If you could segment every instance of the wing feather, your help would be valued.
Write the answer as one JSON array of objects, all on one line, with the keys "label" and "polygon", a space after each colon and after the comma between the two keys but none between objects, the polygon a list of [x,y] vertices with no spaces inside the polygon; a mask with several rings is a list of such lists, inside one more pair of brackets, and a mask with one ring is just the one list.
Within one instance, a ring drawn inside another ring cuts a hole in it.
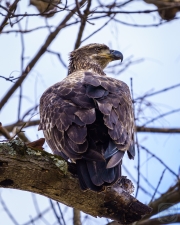
[{"label": "wing feather", "polygon": [[82,126],[82,127],[75,124],[71,125],[67,131],[67,134],[72,141],[77,144],[83,144],[86,140],[87,133],[87,129],[86,126]]},{"label": "wing feather", "polygon": [[[40,122],[39,129],[42,129],[48,144],[55,154],[59,154],[67,160],[69,158],[78,162],[78,171],[81,187],[84,189],[90,188],[94,190],[101,190],[100,186],[109,184],[116,182],[120,175],[122,158],[126,150],[130,159],[134,157],[135,154],[133,146],[134,118],[133,119],[132,103],[129,89],[127,85],[121,81],[105,76],[81,71],[70,75],[62,81],[49,88],[42,96],[40,102]],[[86,170],[83,175],[82,169]]]}]

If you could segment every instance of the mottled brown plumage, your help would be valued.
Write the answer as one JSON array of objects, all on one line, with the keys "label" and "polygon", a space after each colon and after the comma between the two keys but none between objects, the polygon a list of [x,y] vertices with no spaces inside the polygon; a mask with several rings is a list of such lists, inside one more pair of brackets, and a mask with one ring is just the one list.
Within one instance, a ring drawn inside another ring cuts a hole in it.
[{"label": "mottled brown plumage", "polygon": [[67,160],[69,159],[76,164],[80,185],[83,190],[90,189],[97,191],[103,190],[104,186],[112,185],[121,177],[121,165],[123,156],[126,150],[130,159],[134,157],[133,137],[134,127],[134,121],[132,107],[132,102],[128,86],[122,81],[112,78],[106,76],[103,70],[110,61],[122,59],[122,53],[109,49],[106,45],[98,44],[90,44],[74,51],[70,54],[69,75],[62,81],[47,89],[42,96],[40,102],[40,122],[39,129],[43,130],[47,143],[55,154],[60,155]]},{"label": "mottled brown plumage", "polygon": [[41,14],[41,16],[48,17],[46,18],[50,17],[53,17],[56,12],[57,12],[58,7],[57,7],[61,2],[61,0],[30,0],[30,5],[34,5],[38,10]]}]

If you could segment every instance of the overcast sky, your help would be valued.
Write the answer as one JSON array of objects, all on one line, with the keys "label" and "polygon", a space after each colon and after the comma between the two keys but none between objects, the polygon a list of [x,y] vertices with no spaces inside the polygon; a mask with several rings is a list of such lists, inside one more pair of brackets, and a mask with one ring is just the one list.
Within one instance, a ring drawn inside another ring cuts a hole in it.
[{"label": "overcast sky", "polygon": [[[82,45],[93,43],[102,43],[106,44],[112,48],[122,52],[125,60],[132,55],[132,60],[144,59],[141,63],[134,64],[118,76],[113,77],[120,79],[130,85],[130,78],[133,77],[133,89],[135,98],[142,95],[146,92],[154,90],[155,91],[180,83],[180,20],[175,20],[158,27],[153,27],[143,28],[124,25],[112,22],[102,30],[83,43]],[[23,107],[21,115],[36,104],[38,104],[40,96],[50,86],[66,77],[67,71],[58,60],[56,56],[45,53],[28,76],[23,85]],[[155,154],[177,173],[179,168],[180,149],[179,140],[179,134],[160,134],[140,133],[138,137],[139,142]],[[15,78],[19,76],[21,68],[20,62],[21,46],[20,34],[2,34],[0,41],[0,75],[8,77],[11,73]],[[28,220],[30,215],[35,217],[36,213],[30,193],[8,189],[1,189],[1,195],[20,225]],[[153,103],[156,110],[145,110],[145,118],[137,123],[142,124],[154,117],[171,110],[180,108],[180,87],[171,91],[151,97],[147,99]],[[72,27],[67,28],[61,32],[52,44],[49,49],[60,53],[65,63],[68,65],[68,53],[73,50],[79,24]],[[150,159],[145,163],[149,156],[142,150],[140,163],[141,167],[141,171],[154,187],[156,187],[164,168],[156,159]],[[36,53],[44,42],[49,31],[45,29],[33,33],[25,34],[25,66]],[[0,121],[4,125],[11,124],[17,120],[18,89],[0,113]],[[133,24],[147,24],[158,23],[159,17],[156,12],[154,16],[150,15],[124,15],[118,16],[122,21]],[[180,111],[148,125],[148,126],[165,127],[180,127]],[[165,192],[175,181],[175,177],[167,170],[159,188],[159,192]],[[130,161],[125,158],[124,165],[137,180],[136,170],[134,168],[137,164],[137,159]],[[106,20],[100,20],[93,25],[87,25],[83,38],[85,38],[104,23]],[[26,129],[26,133],[30,140],[34,140],[38,137],[43,137],[42,133],[37,131],[37,127]],[[141,3],[136,3],[129,6],[126,10],[133,10],[154,9],[154,6]],[[34,17],[29,19],[29,28],[45,25],[45,19]],[[2,97],[13,84],[0,78],[0,96]],[[0,221],[3,221],[2,225],[11,225],[13,224],[0,206]],[[27,8],[28,2],[22,1],[18,10],[36,13],[35,8],[31,6]],[[58,14],[48,20],[49,24],[57,25],[66,13]],[[45,209],[49,205],[49,201],[44,197],[37,197],[41,210]],[[138,199],[145,203],[149,202],[151,197],[139,191]],[[141,179],[141,185],[152,194],[154,191]],[[94,224],[105,224],[105,220],[94,219]],[[71,213],[69,210],[66,215],[70,225]],[[17,25],[12,28],[8,25],[4,30],[18,29]],[[51,220],[52,215],[48,213],[47,220]],[[23,27],[26,19],[22,20]],[[44,224],[44,222],[39,222],[38,225]],[[39,118],[38,114],[33,119]],[[123,169],[123,175],[127,174]]]}]

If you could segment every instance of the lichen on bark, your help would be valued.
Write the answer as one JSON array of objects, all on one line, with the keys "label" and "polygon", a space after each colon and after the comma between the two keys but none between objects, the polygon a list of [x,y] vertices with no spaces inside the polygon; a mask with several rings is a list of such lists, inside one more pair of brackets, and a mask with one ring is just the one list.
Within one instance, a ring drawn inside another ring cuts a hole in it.
[{"label": "lichen on bark", "polygon": [[45,151],[36,149],[28,146],[23,142],[17,139],[8,142],[0,143],[0,187],[18,189],[32,192],[43,195],[74,208],[82,211],[95,217],[106,217],[120,222],[126,224],[136,221],[142,218],[142,216],[151,212],[151,208],[145,205],[130,195],[133,189],[132,183],[124,177],[115,186],[107,188],[104,192],[98,193],[90,190],[84,191],[80,189],[78,180],[76,175],[71,174],[68,170],[68,163],[61,158],[55,155],[53,155]]}]

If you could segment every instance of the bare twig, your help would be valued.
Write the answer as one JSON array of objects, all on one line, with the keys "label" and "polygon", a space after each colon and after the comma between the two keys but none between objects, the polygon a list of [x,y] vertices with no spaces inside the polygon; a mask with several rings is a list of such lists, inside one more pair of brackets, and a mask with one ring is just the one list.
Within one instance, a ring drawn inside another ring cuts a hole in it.
[{"label": "bare twig", "polygon": [[51,206],[54,214],[59,224],[60,225],[62,225],[60,218],[58,214],[59,213],[57,213],[52,200],[50,199],[49,198],[50,204]]},{"label": "bare twig", "polygon": [[17,5],[20,0],[15,0],[13,4],[9,7],[9,10],[2,23],[0,26],[0,34],[7,23],[8,19],[9,19],[13,12],[15,12]]},{"label": "bare twig", "polygon": [[180,128],[161,128],[149,127],[137,126],[136,129],[137,132],[143,132],[158,133],[180,133]]},{"label": "bare twig", "polygon": [[23,224],[24,225],[30,225],[32,222],[33,219],[33,223],[34,222],[42,218],[45,214],[50,213],[48,212],[52,209],[50,207],[42,211],[35,217],[29,221]]},{"label": "bare twig", "polygon": [[176,5],[163,7],[158,9],[150,10],[144,10],[140,11],[142,10],[137,11],[139,10],[135,11],[123,11],[119,10],[115,11],[102,11],[104,10],[100,11],[96,10],[97,11],[93,11],[90,13],[102,14],[106,13],[107,15],[114,14],[147,14],[157,12],[160,10],[171,9],[176,7],[180,7],[180,4],[177,3]]},{"label": "bare twig", "polygon": [[81,43],[85,41],[101,30],[113,19],[115,15],[112,17],[103,25],[91,34],[82,40]]},{"label": "bare twig", "polygon": [[[23,82],[29,73],[35,65],[40,58],[46,51],[48,47],[56,37],[57,35],[61,30],[62,29],[68,25],[66,24],[71,18],[75,12],[76,8],[76,6],[63,20],[57,27],[47,38],[45,42],[32,60],[29,62],[24,71],[21,75],[21,76],[16,82],[5,95],[2,99],[0,103],[0,110],[5,105],[8,100],[16,90]],[[80,2],[80,6],[81,5],[87,0],[83,0]]]},{"label": "bare twig", "polygon": [[180,83],[177,84],[169,87],[168,87],[158,91],[151,93],[149,93],[141,97],[136,98],[135,101],[136,101],[142,98],[149,97],[150,97],[157,94],[163,93],[170,90],[175,88],[180,87]]},{"label": "bare twig", "polygon": [[14,138],[22,132],[24,132],[22,130],[25,126],[27,124],[24,123],[19,130],[18,128],[17,130],[13,137],[12,136],[10,140],[14,139]]},{"label": "bare twig", "polygon": [[164,169],[160,178],[158,184],[152,197],[150,201],[151,203],[153,201],[156,194],[158,190],[158,189],[163,177],[166,170],[167,169]]},{"label": "bare twig", "polygon": [[172,214],[174,215],[169,215],[165,216],[152,219],[146,220],[141,221],[134,224],[135,225],[154,225],[152,224],[158,225],[167,224],[167,221],[169,225],[170,224],[179,223],[180,221],[180,214]]},{"label": "bare twig", "polygon": [[80,46],[83,33],[83,32],[85,28],[86,23],[88,18],[89,12],[91,5],[91,1],[93,0],[88,0],[88,3],[86,8],[84,12],[84,15],[81,14],[79,8],[79,4],[77,0],[76,1],[77,9],[79,14],[81,18],[81,23],[77,37],[75,44],[74,49],[76,49]]},{"label": "bare twig", "polygon": [[1,196],[1,200],[0,200],[4,210],[7,214],[9,218],[10,218],[14,225],[19,225],[19,224],[14,217],[6,205]]},{"label": "bare twig", "polygon": [[174,110],[172,110],[168,112],[162,114],[148,121],[141,126],[144,127],[148,124],[154,122],[154,121],[166,116],[180,111],[180,108]]},{"label": "bare twig", "polygon": [[[21,43],[22,50],[21,51],[21,73],[23,73],[24,63],[24,54],[25,50],[24,37],[22,33],[20,33]],[[22,85],[20,85],[19,101],[18,108],[18,122],[20,119],[21,110],[22,98]],[[18,23],[19,29],[21,29],[21,24],[20,22]]]},{"label": "bare twig", "polygon": [[62,212],[60,205],[60,203],[56,202],[57,203],[57,207],[58,207],[61,217],[62,221],[63,221],[63,225],[67,225],[66,224],[63,213]]},{"label": "bare twig", "polygon": [[67,66],[63,60],[62,61],[61,54],[60,53],[49,50],[47,50],[47,52],[52,54],[56,55],[63,66],[65,68],[67,68]]},{"label": "bare twig", "polygon": [[10,139],[11,139],[11,137],[8,131],[4,126],[3,128],[1,121],[0,123],[0,132],[5,138]]},{"label": "bare twig", "polygon": [[154,154],[149,151],[148,149],[141,145],[140,144],[140,148],[144,150],[153,157],[157,159],[163,166],[164,164],[164,167],[168,170],[178,179],[179,179],[178,175],[170,168],[158,157]]}]

